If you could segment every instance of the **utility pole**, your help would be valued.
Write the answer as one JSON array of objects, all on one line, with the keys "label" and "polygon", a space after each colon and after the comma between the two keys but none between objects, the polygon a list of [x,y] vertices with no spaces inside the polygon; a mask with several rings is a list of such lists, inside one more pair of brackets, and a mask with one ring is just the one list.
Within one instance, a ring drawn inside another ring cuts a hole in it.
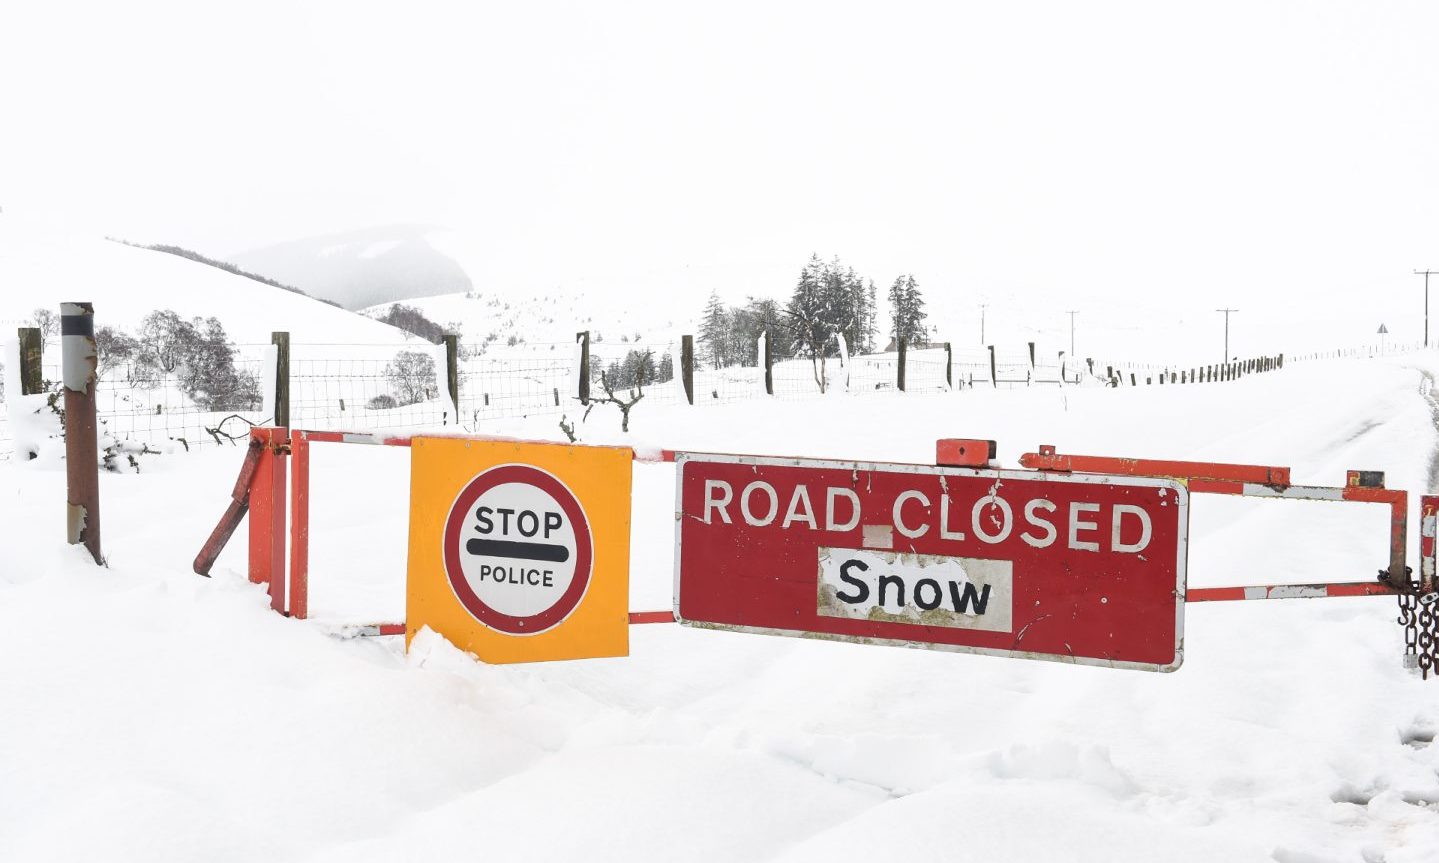
[{"label": "utility pole", "polygon": [[1424,327],[1424,345],[1427,349],[1429,345],[1429,276],[1433,274],[1439,274],[1439,271],[1426,270],[1422,271],[1416,270],[1412,273],[1424,276],[1424,306],[1425,310]]},{"label": "utility pole", "polygon": [[1229,363],[1229,317],[1231,313],[1236,313],[1238,309],[1225,308],[1216,310],[1224,314],[1225,318],[1224,354],[1223,361]]},{"label": "utility pole", "polygon": [[1078,310],[1070,310],[1066,312],[1070,317],[1071,343],[1070,355],[1071,357],[1075,356],[1075,316],[1078,312]]},{"label": "utility pole", "polygon": [[986,344],[985,333],[985,311],[987,308],[987,304],[980,304],[981,312],[981,345]]}]

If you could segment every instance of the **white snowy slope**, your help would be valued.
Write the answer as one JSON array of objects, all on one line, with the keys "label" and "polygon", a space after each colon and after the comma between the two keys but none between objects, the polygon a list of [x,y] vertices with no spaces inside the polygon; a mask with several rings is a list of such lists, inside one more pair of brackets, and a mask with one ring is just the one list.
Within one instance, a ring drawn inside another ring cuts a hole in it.
[{"label": "white snowy slope", "polygon": [[383,301],[466,290],[472,286],[469,274],[441,248],[436,247],[433,237],[447,233],[437,228],[414,225],[392,225],[300,239],[236,253],[227,258],[240,266],[266,275],[353,310]]},{"label": "white snowy slope", "polygon": [[127,246],[98,237],[78,236],[28,222],[9,213],[0,215],[0,322],[10,327],[28,320],[37,306],[57,311],[63,301],[90,301],[95,307],[97,326],[112,326],[134,331],[146,313],[169,308],[184,317],[217,317],[232,340],[241,344],[270,343],[271,331],[288,330],[296,343],[354,343],[399,344],[406,336],[394,328],[325,303],[170,254]]},{"label": "white snowy slope", "polygon": [[[697,333],[691,319],[698,317],[698,310],[651,305],[631,308],[580,292],[496,292],[476,291],[402,300],[403,305],[417,308],[429,319],[460,335],[462,345],[483,349],[488,356],[519,356],[555,353],[556,346],[573,344],[579,331],[591,333],[591,354],[607,359],[621,359],[628,350],[649,348],[660,349],[676,344],[681,335]],[[361,310],[366,316],[381,317],[395,304],[386,302]]]},{"label": "white snowy slope", "polygon": [[[233,449],[158,459],[142,473],[102,476],[106,569],[63,544],[63,470],[0,463],[0,859],[189,861],[554,860],[778,860],[1229,861],[1430,863],[1439,848],[1439,684],[1402,671],[1394,600],[1382,598],[1195,604],[1187,607],[1185,665],[1167,675],[649,625],[634,628],[628,659],[488,667],[427,636],[405,657],[397,639],[336,640],[324,624],[395,619],[402,614],[407,450],[325,444],[315,449],[311,536],[313,622],[281,619],[244,577],[244,542],[233,543],[209,581],[190,574],[188,564],[226,503],[241,454]],[[1340,484],[1345,468],[1384,469],[1391,487],[1430,492],[1438,437],[1428,382],[1439,358],[1311,363],[1226,384],[1125,389],[1056,389],[850,396],[694,408],[640,404],[627,437],[598,409],[579,433],[588,442],[930,463],[939,436],[995,437],[1004,463],[1044,442],[1069,452],[1290,464],[1296,483]],[[1191,585],[1366,579],[1385,563],[1383,507],[1195,498],[1189,569]],[[668,608],[673,565],[673,466],[636,465],[631,608]],[[556,438],[550,419],[488,429]]]}]

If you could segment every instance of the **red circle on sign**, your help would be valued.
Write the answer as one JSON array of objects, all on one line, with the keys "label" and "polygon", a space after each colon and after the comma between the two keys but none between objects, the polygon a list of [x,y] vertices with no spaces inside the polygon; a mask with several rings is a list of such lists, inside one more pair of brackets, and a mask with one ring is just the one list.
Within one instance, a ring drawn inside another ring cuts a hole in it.
[{"label": "red circle on sign", "polygon": [[[593,557],[592,540],[585,514],[573,492],[557,478],[547,472],[528,465],[511,464],[494,467],[481,473],[468,483],[453,503],[446,521],[443,538],[443,557],[447,578],[461,604],[480,622],[501,632],[518,635],[532,635],[548,630],[569,616],[579,604],[587,589]],[[547,609],[530,616],[514,616],[498,611],[481,600],[467,581],[461,563],[461,536],[471,507],[489,489],[508,483],[515,483],[533,486],[546,494],[558,504],[570,521],[575,537],[575,571],[567,590]]]}]

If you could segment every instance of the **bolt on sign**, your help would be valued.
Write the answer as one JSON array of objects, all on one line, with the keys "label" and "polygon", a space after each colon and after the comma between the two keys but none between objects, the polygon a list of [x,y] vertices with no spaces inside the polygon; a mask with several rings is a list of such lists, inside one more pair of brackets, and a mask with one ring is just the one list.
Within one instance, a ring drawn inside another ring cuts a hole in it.
[{"label": "bolt on sign", "polygon": [[500,663],[622,656],[628,653],[628,578],[632,452],[627,448],[417,437],[412,440],[411,508],[407,589],[407,642],[425,625],[485,662]]},{"label": "bolt on sign", "polygon": [[1144,670],[1172,671],[1181,665],[1189,492],[1175,480],[683,453],[677,456],[676,618],[694,627],[937,649]]}]

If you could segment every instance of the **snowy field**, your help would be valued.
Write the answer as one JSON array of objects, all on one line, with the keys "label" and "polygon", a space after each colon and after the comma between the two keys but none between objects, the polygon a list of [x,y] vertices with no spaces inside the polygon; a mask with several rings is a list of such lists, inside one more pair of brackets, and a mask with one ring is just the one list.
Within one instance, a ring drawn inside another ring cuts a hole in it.
[{"label": "snowy field", "polygon": [[[630,658],[506,667],[480,665],[433,636],[404,656],[400,639],[341,640],[326,633],[336,624],[402,617],[407,450],[316,445],[312,510],[312,622],[272,615],[261,589],[246,582],[243,541],[233,542],[210,581],[191,575],[189,564],[226,502],[242,452],[219,449],[147,459],[143,473],[101,476],[107,570],[63,543],[64,471],[56,466],[0,465],[0,860],[622,860],[1345,861],[1428,863],[1439,853],[1439,687],[1400,669],[1401,637],[1390,597],[1190,605],[1184,667],[1167,675],[656,626],[633,627]],[[1129,389],[1046,388],[722,404],[703,408],[641,403],[628,436],[600,409],[579,432],[585,442],[931,463],[935,437],[995,437],[1003,464],[1046,442],[1068,452],[1292,465],[1295,483],[1340,485],[1346,468],[1386,470],[1390,487],[1435,491],[1436,407],[1428,392],[1439,357],[1312,362],[1226,384]],[[1383,507],[1195,497],[1191,528],[1190,585],[1369,579],[1386,561]],[[636,464],[631,609],[669,608],[673,566],[673,466]],[[489,432],[558,439],[555,417],[487,425]]]}]

